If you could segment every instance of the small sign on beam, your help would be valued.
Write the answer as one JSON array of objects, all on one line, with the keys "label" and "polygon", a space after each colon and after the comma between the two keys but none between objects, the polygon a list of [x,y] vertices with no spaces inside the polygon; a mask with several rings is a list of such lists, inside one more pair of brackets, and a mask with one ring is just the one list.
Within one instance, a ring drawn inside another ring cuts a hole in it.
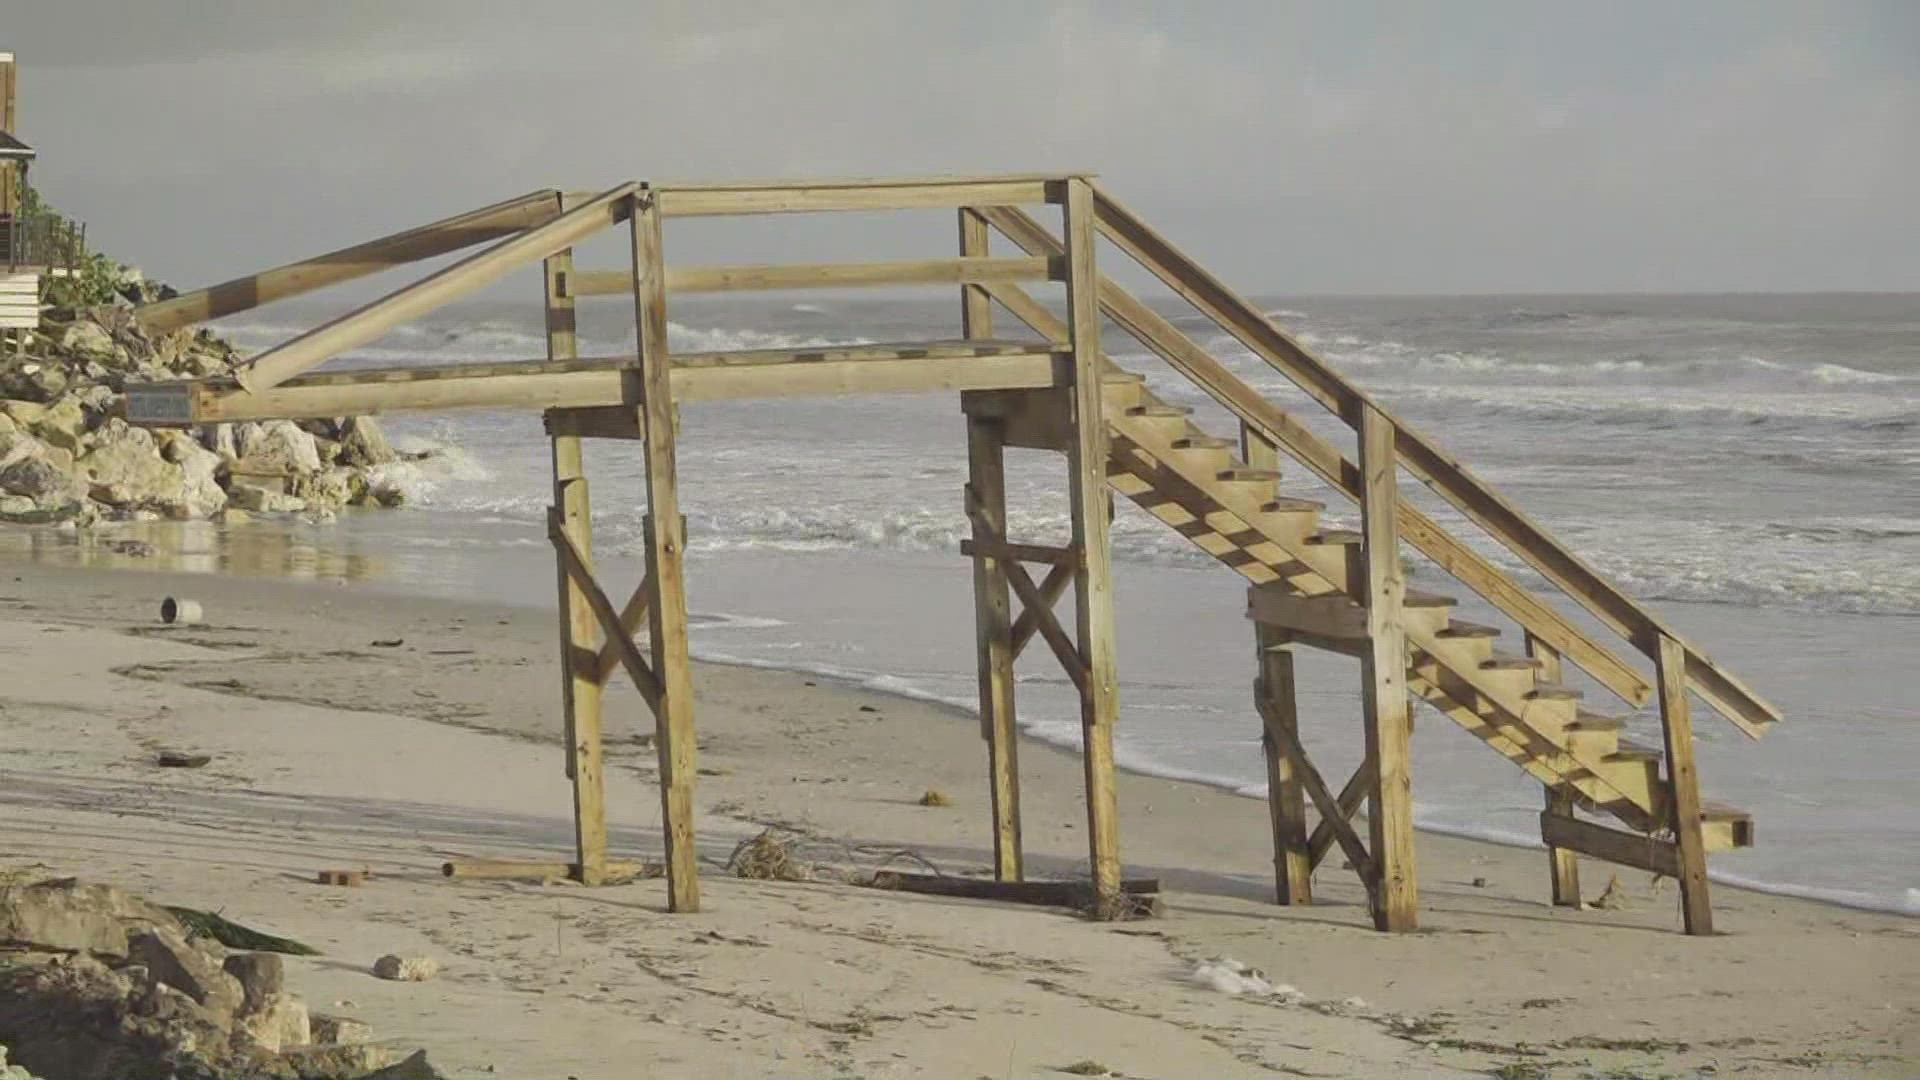
[{"label": "small sign on beam", "polygon": [[130,384],[126,391],[126,418],[129,423],[139,426],[187,426],[193,424],[193,387],[190,383]]}]

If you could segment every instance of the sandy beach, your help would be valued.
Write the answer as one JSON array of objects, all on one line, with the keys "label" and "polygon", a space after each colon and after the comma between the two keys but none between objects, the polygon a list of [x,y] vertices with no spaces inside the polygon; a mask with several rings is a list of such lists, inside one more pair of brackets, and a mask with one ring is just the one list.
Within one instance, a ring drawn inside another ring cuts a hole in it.
[{"label": "sandy beach", "polygon": [[[289,983],[315,1004],[371,1021],[379,1037],[421,1047],[454,1077],[1047,1077],[1090,1061],[1126,1077],[1333,1076],[1911,1076],[1920,1066],[1920,921],[1717,887],[1717,938],[1681,937],[1674,890],[1623,872],[1624,910],[1552,908],[1542,853],[1428,834],[1420,837],[1421,932],[1388,936],[1370,930],[1358,882],[1331,857],[1316,879],[1314,907],[1273,906],[1264,804],[1201,786],[1131,775],[1121,779],[1121,837],[1128,875],[1161,877],[1170,889],[1162,919],[1095,925],[1064,911],[878,892],[837,883],[739,881],[722,868],[734,844],[772,824],[800,833],[808,859],[866,869],[913,855],[955,872],[989,865],[984,753],[974,720],[952,710],[781,672],[703,665],[698,669],[699,807],[706,911],[668,917],[660,880],[602,888],[444,880],[438,866],[450,854],[566,857],[571,843],[550,613],[242,577],[73,568],[0,560],[0,869],[83,875],[315,943],[323,956],[289,962]],[[1031,742],[1022,758],[1029,864],[1036,874],[1071,876],[1083,854],[1078,760]],[[652,751],[634,740],[639,700],[625,688],[609,698],[609,807],[619,855],[658,856]],[[1296,995],[1228,994],[1193,975],[1216,957],[1252,965]],[[365,968],[388,951],[427,952],[445,965],[429,984],[381,983]],[[161,627],[155,614],[167,594],[201,600],[205,626]],[[158,770],[152,761],[163,746],[212,754],[204,770]],[[317,869],[369,868],[364,888],[313,885]],[[1585,893],[1597,896],[1610,874],[1587,863]],[[951,807],[919,805],[929,788],[949,795]]]}]

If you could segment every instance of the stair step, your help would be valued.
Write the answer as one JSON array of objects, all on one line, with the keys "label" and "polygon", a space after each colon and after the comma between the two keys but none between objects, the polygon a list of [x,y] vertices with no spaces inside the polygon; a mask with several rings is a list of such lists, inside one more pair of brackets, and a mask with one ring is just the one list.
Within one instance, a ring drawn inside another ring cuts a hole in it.
[{"label": "stair step", "polygon": [[1110,368],[1101,373],[1101,383],[1119,385],[1145,383],[1145,376],[1139,373],[1116,368]]},{"label": "stair step", "polygon": [[1263,513],[1317,513],[1325,510],[1325,504],[1312,500],[1282,497],[1263,503],[1259,509]]},{"label": "stair step", "polygon": [[1461,620],[1453,620],[1449,625],[1439,630],[1435,636],[1444,639],[1488,639],[1500,636],[1503,632],[1498,628]]},{"label": "stair step", "polygon": [[1359,531],[1340,529],[1328,529],[1316,533],[1306,538],[1305,542],[1310,545],[1358,545],[1363,543],[1364,537]]},{"label": "stair step", "polygon": [[1582,691],[1557,684],[1547,683],[1540,683],[1523,693],[1524,698],[1530,700],[1578,700],[1584,696]]},{"label": "stair step", "polygon": [[1229,438],[1203,434],[1193,434],[1174,439],[1170,445],[1176,450],[1203,449],[1210,450],[1219,449],[1230,449],[1237,446],[1237,441]]},{"label": "stair step", "polygon": [[1279,480],[1281,475],[1277,470],[1238,466],[1219,471],[1216,475],[1218,480],[1236,482],[1274,482]]},{"label": "stair step", "polygon": [[1125,411],[1127,416],[1162,418],[1181,418],[1190,416],[1193,410],[1187,407],[1156,402],[1128,407]]},{"label": "stair step", "polygon": [[1456,606],[1458,602],[1454,597],[1412,589],[1406,589],[1402,601],[1403,608],[1440,608]]},{"label": "stair step", "polygon": [[1541,661],[1533,657],[1497,653],[1480,663],[1479,667],[1484,670],[1526,671],[1537,670],[1543,666]]},{"label": "stair step", "polygon": [[1578,710],[1574,721],[1567,725],[1566,730],[1574,732],[1596,733],[1622,730],[1627,726],[1623,717],[1605,715],[1584,710]]},{"label": "stair step", "polygon": [[1618,748],[1604,759],[1609,762],[1620,761],[1659,761],[1662,757],[1664,752],[1659,748],[1627,739],[1620,739]]}]

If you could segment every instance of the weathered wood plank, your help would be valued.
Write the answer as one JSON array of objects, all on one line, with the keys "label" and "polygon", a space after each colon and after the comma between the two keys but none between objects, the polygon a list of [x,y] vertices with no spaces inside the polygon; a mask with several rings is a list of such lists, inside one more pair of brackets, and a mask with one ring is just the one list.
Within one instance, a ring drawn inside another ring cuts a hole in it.
[{"label": "weathered wood plank", "polygon": [[1336,593],[1307,597],[1295,595],[1282,586],[1254,587],[1249,590],[1248,616],[1257,623],[1339,639],[1363,640],[1368,636],[1368,622],[1365,611],[1344,594]]},{"label": "weathered wood plank", "polygon": [[[956,258],[844,263],[731,265],[670,268],[666,279],[669,293],[701,293],[761,290],[786,290],[964,284],[990,282],[1058,280],[1062,273],[1057,261],[1041,257],[1015,257],[995,258],[965,256]],[[591,270],[578,272],[571,282],[574,294],[584,297],[628,293],[632,286],[630,275],[622,270]]]},{"label": "weathered wood plank", "polygon": [[1700,799],[1687,692],[1688,655],[1685,646],[1674,638],[1662,636],[1658,649],[1659,694],[1666,763],[1667,805],[1675,841],[1684,926],[1689,935],[1712,935],[1713,929]]},{"label": "weathered wood plank", "polygon": [[249,275],[136,308],[135,317],[151,333],[160,333],[243,312],[269,303],[488,241],[503,238],[553,220],[560,212],[556,191],[543,190],[313,258]]},{"label": "weathered wood plank", "polygon": [[241,386],[256,393],[271,388],[300,373],[357,346],[373,341],[396,326],[500,279],[514,269],[572,247],[577,242],[618,222],[625,214],[635,185],[628,183],[609,190],[591,202],[517,234],[507,240],[307,332],[260,355],[234,373]]},{"label": "weathered wood plank", "polygon": [[[1321,815],[1320,828],[1327,830],[1344,852],[1371,897],[1377,890],[1377,877],[1372,858],[1350,821],[1352,810],[1343,808],[1328,789],[1322,776],[1308,757],[1293,732],[1287,730],[1278,716],[1264,700],[1256,699],[1265,730],[1290,760],[1307,794]],[[1364,777],[1363,790],[1371,789],[1371,772]]]},{"label": "weathered wood plank", "polygon": [[1016,714],[1011,602],[1005,555],[995,549],[1007,526],[1003,452],[997,423],[989,419],[968,418],[968,500],[979,509],[974,521],[973,557],[977,661],[982,734],[987,743],[996,879],[1005,882],[1023,879],[1018,762],[1019,733]]},{"label": "weathered wood plank", "polygon": [[1074,439],[1068,450],[1072,545],[1079,554],[1075,583],[1078,640],[1088,673],[1082,691],[1082,724],[1091,870],[1094,887],[1103,904],[1117,895],[1121,872],[1118,838],[1112,731],[1118,711],[1110,539],[1110,506],[1105,475],[1109,450],[1102,379],[1105,358],[1101,348],[1092,187],[1082,178],[1067,182],[1064,214],[1067,266],[1068,330],[1073,356],[1072,379]]},{"label": "weathered wood plank", "polygon": [[636,332],[639,361],[637,383],[643,416],[647,500],[646,561],[654,592],[648,609],[653,667],[663,689],[654,713],[671,911],[698,912],[700,904],[692,793],[696,767],[693,688],[689,652],[684,565],[685,537],[678,501],[676,450],[677,421],[669,351],[661,209],[654,193],[643,188],[629,197]]},{"label": "weathered wood plank", "polygon": [[[1551,898],[1554,905],[1579,908],[1582,903],[1579,881],[1578,854],[1573,850],[1556,847],[1548,844]],[[1544,683],[1560,684],[1564,675],[1559,651],[1529,632],[1526,636],[1526,654],[1538,663],[1537,678]],[[1545,812],[1563,817],[1572,817],[1574,809],[1573,791],[1564,787],[1546,786],[1545,791]]]},{"label": "weathered wood plank", "polygon": [[1540,818],[1542,834],[1548,844],[1605,861],[1671,877],[1679,876],[1680,859],[1676,846],[1670,842],[1601,826],[1573,817],[1543,811]]},{"label": "weathered wood plank", "polygon": [[[1003,881],[895,871],[878,872],[869,884],[875,888],[961,898],[992,900],[1048,906],[1083,908],[1095,902],[1095,892],[1091,883],[1083,881]],[[1121,895],[1146,899],[1156,898],[1161,889],[1159,879],[1128,879],[1119,883]]]},{"label": "weathered wood plank", "polygon": [[[634,364],[631,357],[611,357],[560,364],[504,362],[449,369],[389,369],[331,372],[299,377],[268,390],[251,394],[225,381],[134,384],[128,422],[155,426],[282,418],[293,419],[440,409],[524,407],[546,409],[574,409],[629,404],[624,372]],[[1045,388],[1065,384],[1064,364],[1047,345],[1030,344],[963,348],[948,346],[862,346],[845,348],[690,354],[675,358],[671,377],[677,401],[709,401],[759,397]]]},{"label": "weathered wood plank", "polygon": [[1417,927],[1417,895],[1412,816],[1410,743],[1411,712],[1405,676],[1407,660],[1405,629],[1400,616],[1406,588],[1397,532],[1397,471],[1392,421],[1376,409],[1368,408],[1362,417],[1360,455],[1364,483],[1362,505],[1364,544],[1366,629],[1371,647],[1362,656],[1367,755],[1375,765],[1369,813],[1370,848],[1379,885],[1373,896],[1374,922],[1379,930],[1405,931]]},{"label": "weathered wood plank", "polygon": [[[1301,905],[1312,903],[1312,866],[1305,820],[1306,791],[1291,759],[1263,720],[1261,729],[1268,784],[1268,807],[1273,840],[1276,904]],[[1258,624],[1255,629],[1256,657],[1259,672],[1255,690],[1289,741],[1298,742],[1297,694],[1293,653],[1284,633]]]},{"label": "weathered wood plank", "polygon": [[[593,576],[591,568],[555,515],[549,512],[549,535],[572,582],[579,587],[594,618],[604,634],[606,646],[615,650],[639,693],[650,708],[657,712],[663,691],[654,667],[641,654],[624,627],[622,617]],[[589,670],[587,661],[581,664],[583,670]]]},{"label": "weathered wood plank", "polygon": [[672,217],[832,211],[860,211],[1044,203],[1052,200],[1062,178],[1051,176],[1016,176],[1003,178],[965,177],[895,180],[875,179],[737,184],[667,185],[657,188],[663,215]]}]

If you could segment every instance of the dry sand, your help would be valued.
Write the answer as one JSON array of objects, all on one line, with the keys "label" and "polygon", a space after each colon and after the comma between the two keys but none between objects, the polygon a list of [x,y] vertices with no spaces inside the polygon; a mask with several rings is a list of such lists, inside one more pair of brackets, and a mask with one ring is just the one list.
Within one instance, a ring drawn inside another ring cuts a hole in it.
[{"label": "dry sand", "polygon": [[[551,613],[465,606],[356,589],[221,577],[71,569],[0,560],[0,866],[101,879],[311,942],[326,955],[289,962],[289,982],[317,1008],[367,1018],[382,1037],[422,1046],[454,1077],[1048,1077],[1087,1060],[1129,1077],[1815,1075],[1852,1077],[1920,1075],[1920,922],[1718,887],[1716,939],[1681,937],[1673,892],[1623,871],[1627,910],[1574,911],[1548,906],[1541,853],[1423,834],[1419,849],[1423,930],[1391,937],[1368,929],[1359,886],[1332,856],[1317,878],[1314,907],[1272,906],[1264,804],[1201,786],[1123,776],[1121,837],[1129,875],[1163,877],[1172,888],[1165,919],[1103,926],[1045,909],[874,892],[842,884],[742,882],[719,869],[735,842],[773,823],[804,833],[814,854],[869,867],[905,850],[957,871],[988,865],[984,754],[974,721],[949,710],[783,673],[704,666],[697,671],[704,912],[668,917],[660,880],[606,888],[446,881],[437,868],[448,854],[564,857],[570,850],[569,796],[556,741],[558,701]],[[1022,763],[1030,862],[1037,873],[1073,874],[1083,851],[1078,760],[1029,742]],[[609,803],[619,853],[658,856],[652,753],[633,741],[639,699],[624,689],[609,698]],[[1196,964],[1231,956],[1300,991],[1302,1001],[1224,993],[1190,978]],[[382,983],[365,969],[388,951],[431,953],[445,972],[428,984]],[[201,599],[210,625],[162,629],[154,614],[168,593]],[[375,877],[361,889],[312,885],[315,870],[366,867]],[[214,754],[203,770],[155,769],[162,746]],[[1607,869],[1585,864],[1588,895],[1606,885]],[[917,804],[929,787],[951,796],[949,808]]]}]

